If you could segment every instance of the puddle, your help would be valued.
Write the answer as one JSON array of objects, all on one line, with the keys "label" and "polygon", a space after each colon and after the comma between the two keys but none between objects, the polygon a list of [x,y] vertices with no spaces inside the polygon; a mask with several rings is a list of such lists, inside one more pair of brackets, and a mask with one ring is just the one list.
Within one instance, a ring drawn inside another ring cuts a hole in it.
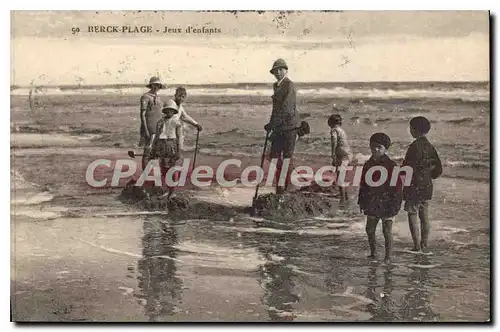
[{"label": "puddle", "polygon": [[92,134],[81,134],[77,136],[73,135],[65,134],[50,133],[45,134],[33,133],[11,133],[11,147],[17,148],[32,147],[67,146],[79,146],[83,144],[90,144],[89,140],[95,139],[100,137],[102,135]]},{"label": "puddle", "polygon": [[[86,308],[89,321],[104,311],[108,317],[122,317],[135,321],[213,320],[242,321],[444,321],[463,318],[482,319],[489,308],[489,254],[484,246],[454,248],[446,234],[461,234],[465,228],[447,226],[453,221],[441,220],[433,235],[442,241],[432,242],[432,256],[414,255],[402,252],[411,245],[404,222],[398,224],[393,264],[388,266],[379,261],[371,262],[365,258],[368,250],[363,216],[349,214],[327,217],[304,218],[290,221],[255,218],[238,213],[225,219],[173,217],[162,211],[138,211],[118,206],[113,195],[98,197],[102,205],[68,209],[55,207],[50,195],[37,193],[15,202],[20,214],[32,216],[38,221],[16,224],[16,242],[24,244],[16,250],[17,288],[14,295],[19,306],[29,307],[28,300],[36,295],[40,304],[37,310],[49,310],[51,299],[61,298]],[[245,203],[251,193],[244,191],[230,201],[225,195],[215,196],[208,191],[196,192],[203,199],[230,207]],[[383,251],[383,239],[378,229],[378,250]],[[57,215],[57,219],[46,221]]]}]

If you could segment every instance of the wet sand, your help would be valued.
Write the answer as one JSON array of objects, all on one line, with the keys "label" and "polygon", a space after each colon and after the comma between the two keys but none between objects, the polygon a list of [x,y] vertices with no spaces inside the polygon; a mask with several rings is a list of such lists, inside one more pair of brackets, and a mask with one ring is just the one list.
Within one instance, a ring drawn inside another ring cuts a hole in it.
[{"label": "wet sand", "polygon": [[[37,154],[13,151],[16,161],[24,166],[13,180],[17,189],[13,194],[12,225],[13,239],[12,292],[14,321],[362,321],[486,321],[489,316],[489,250],[488,187],[474,185],[474,200],[469,200],[470,183],[440,178],[436,183],[436,197],[431,206],[432,229],[430,244],[433,256],[419,256],[403,253],[411,241],[404,213],[399,213],[394,229],[396,251],[393,266],[368,261],[363,217],[350,210],[338,213],[337,217],[299,220],[284,226],[277,220],[262,226],[258,221],[244,215],[213,221],[208,214],[203,220],[170,220],[164,215],[133,215],[138,212],[116,200],[120,190],[82,192],[77,186],[59,185],[44,187],[54,175],[49,176],[50,164],[40,165],[36,172],[30,171],[45,153],[40,149]],[[196,191],[199,199],[227,205],[228,209],[251,201],[252,190],[235,189],[226,196],[213,188]],[[55,161],[64,151],[60,149],[58,154],[51,150],[50,155]],[[382,253],[383,238],[378,231],[379,249]],[[453,196],[447,190],[455,185]]]},{"label": "wet sand", "polygon": [[[229,211],[227,215],[207,216],[195,220],[184,218],[170,219],[168,215],[145,213],[119,201],[120,188],[91,188],[85,183],[84,172],[90,162],[99,158],[123,158],[136,141],[136,131],[131,131],[131,119],[125,116],[123,124],[89,116],[92,110],[74,112],[72,117],[55,117],[49,113],[29,114],[15,106],[12,114],[20,132],[12,134],[11,165],[12,197],[11,208],[12,251],[11,282],[12,316],[14,321],[292,321],[487,321],[490,316],[490,243],[489,184],[480,172],[467,178],[448,175],[435,181],[435,194],[430,206],[431,227],[430,246],[433,256],[412,255],[404,251],[412,245],[404,210],[397,217],[394,227],[395,249],[393,265],[369,261],[364,219],[353,205],[329,218],[314,218],[289,221],[255,219],[234,210],[251,202],[253,190],[237,188],[227,191],[214,187],[192,192],[198,200],[218,205]],[[204,141],[198,163],[215,165],[225,157],[223,151],[218,156],[210,146],[230,142],[229,136],[218,137],[209,123],[213,110],[205,115],[199,108],[194,115],[206,123],[208,142]],[[244,164],[259,164],[259,147],[252,141],[240,142],[231,151],[251,151],[244,159]],[[298,154],[301,161],[320,165],[325,156]],[[242,119],[248,133],[261,122],[245,122],[254,115],[252,111]],[[222,110],[219,119],[225,123],[236,121]],[[380,228],[377,232],[379,252],[383,253],[383,238]],[[189,137],[187,157],[192,151],[193,137]],[[124,114],[117,106],[116,114]]]}]

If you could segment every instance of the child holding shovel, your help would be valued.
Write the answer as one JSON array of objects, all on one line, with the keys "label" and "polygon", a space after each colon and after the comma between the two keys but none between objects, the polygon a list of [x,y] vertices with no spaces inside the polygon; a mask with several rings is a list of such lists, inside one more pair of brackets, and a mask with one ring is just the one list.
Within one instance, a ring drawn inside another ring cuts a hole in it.
[{"label": "child holding shovel", "polygon": [[[346,133],[342,127],[342,119],[341,115],[337,114],[332,114],[328,120],[328,124],[331,129],[330,133],[331,137],[331,148],[332,166],[335,166],[337,174],[339,173],[339,168],[348,166],[352,159],[352,153],[348,142],[348,138]],[[342,183],[338,183],[338,175],[337,177],[337,184],[339,185],[340,197],[340,203],[343,204],[347,202],[349,198],[346,189]]]},{"label": "child holding shovel", "polygon": [[182,125],[180,121],[174,115],[178,113],[178,107],[173,100],[169,100],[164,105],[162,111],[164,115],[157,123],[156,128],[156,133],[153,137],[151,145],[152,151],[152,159],[160,159],[160,165],[162,177],[162,184],[165,180],[165,185],[168,189],[168,198],[170,198],[173,192],[173,187],[168,186],[166,176],[167,171],[176,164],[177,160],[181,159],[182,142],[183,140],[181,127]]}]

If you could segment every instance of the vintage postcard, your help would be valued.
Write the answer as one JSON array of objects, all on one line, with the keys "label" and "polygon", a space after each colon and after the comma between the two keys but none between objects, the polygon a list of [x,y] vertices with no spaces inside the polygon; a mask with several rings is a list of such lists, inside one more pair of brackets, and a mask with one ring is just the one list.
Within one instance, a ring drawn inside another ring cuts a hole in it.
[{"label": "vintage postcard", "polygon": [[491,321],[490,239],[490,12],[481,11],[11,11],[11,320],[17,322],[487,322]]}]

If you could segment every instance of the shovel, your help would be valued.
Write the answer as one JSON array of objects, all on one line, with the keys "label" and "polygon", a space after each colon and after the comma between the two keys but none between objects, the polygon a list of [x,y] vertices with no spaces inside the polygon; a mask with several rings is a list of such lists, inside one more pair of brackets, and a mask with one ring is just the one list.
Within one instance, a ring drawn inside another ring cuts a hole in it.
[{"label": "shovel", "polygon": [[195,147],[194,157],[192,169],[194,170],[196,164],[196,160],[198,152],[198,147],[200,131],[198,129],[197,133]]},{"label": "shovel", "polygon": [[[144,154],[135,154],[135,152],[131,150],[128,151],[128,156],[135,159],[136,156],[144,156]],[[149,148],[150,151],[152,149],[152,145],[154,141],[155,137],[155,135],[154,133],[151,137],[150,142],[151,142],[148,148]]]},{"label": "shovel", "polygon": [[143,154],[135,154],[135,152],[131,150],[128,151],[128,156],[132,158],[135,158],[137,156],[143,156]]},{"label": "shovel", "polygon": [[[266,152],[267,143],[269,138],[270,132],[267,132],[266,134],[265,141],[262,154],[260,167],[263,168]],[[257,199],[260,183],[257,183],[254,197],[253,198],[252,204],[251,215],[255,215],[256,214],[255,203]]]}]

